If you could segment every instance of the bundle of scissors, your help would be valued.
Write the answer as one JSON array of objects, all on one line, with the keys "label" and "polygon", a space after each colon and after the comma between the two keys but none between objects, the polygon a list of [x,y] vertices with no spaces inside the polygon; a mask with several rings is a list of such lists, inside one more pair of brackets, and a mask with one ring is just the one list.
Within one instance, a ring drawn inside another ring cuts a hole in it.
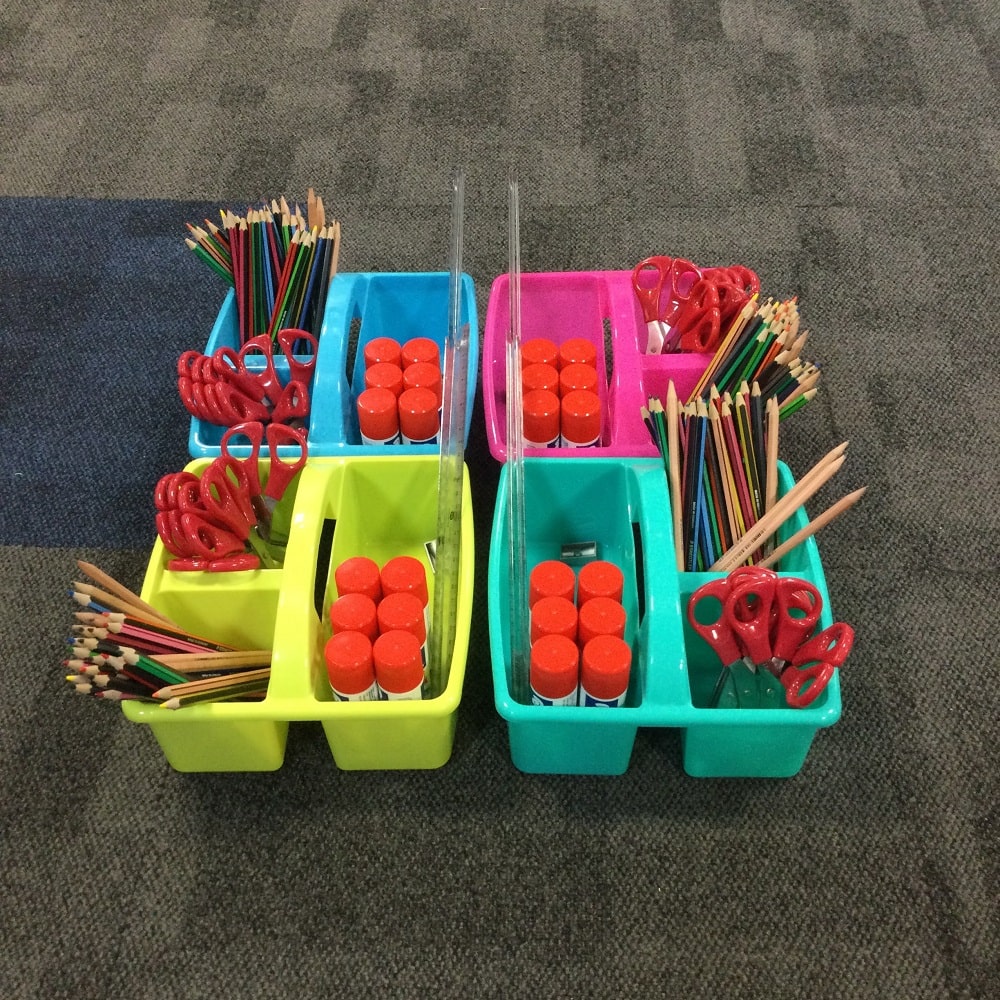
[{"label": "bundle of scissors", "polygon": [[275,340],[286,360],[290,377],[283,383],[275,367],[274,346],[270,335],[262,334],[247,341],[238,351],[224,346],[209,356],[193,350],[184,352],[178,362],[178,387],[183,404],[193,416],[212,424],[228,427],[247,421],[304,426],[309,416],[309,383],[315,366],[318,341],[309,331],[286,327],[276,333]]},{"label": "bundle of scissors", "polygon": [[[307,462],[306,431],[280,423],[247,422],[231,427],[222,438],[220,455],[199,476],[189,471],[167,474],[158,481],[154,496],[157,532],[167,550],[176,557],[168,563],[168,570],[221,572],[281,567],[288,538],[286,525],[279,525],[275,515],[290,483]],[[250,453],[246,459],[235,458],[230,448],[236,438],[246,438],[250,443]],[[267,482],[261,483],[261,453],[266,441]]]},{"label": "bundle of scissors", "polygon": [[647,327],[646,355],[678,351],[711,352],[717,349],[723,335],[750,299],[759,293],[760,283],[756,272],[742,266],[702,268],[688,260],[666,256],[651,256],[640,262],[633,270],[632,281]]},{"label": "bundle of scissors", "polygon": [[712,707],[743,708],[804,708],[816,701],[852,649],[854,632],[848,624],[836,623],[813,635],[824,605],[818,589],[807,581],[793,577],[780,577],[771,570],[754,567],[740,567],[724,578],[711,581],[698,588],[688,601],[687,615],[692,628],[710,645],[724,665],[711,699]]}]

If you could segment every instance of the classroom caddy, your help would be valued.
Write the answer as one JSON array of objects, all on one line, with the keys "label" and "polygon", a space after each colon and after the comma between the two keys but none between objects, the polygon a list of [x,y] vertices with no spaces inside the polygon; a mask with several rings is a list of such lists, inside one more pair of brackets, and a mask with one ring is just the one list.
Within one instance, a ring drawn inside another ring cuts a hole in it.
[{"label": "classroom caddy", "polygon": [[[169,571],[169,555],[159,539],[154,545],[141,592],[142,599],[191,632],[239,648],[272,649],[271,671],[266,696],[260,701],[224,701],[195,704],[173,712],[141,702],[122,702],[128,720],[148,726],[171,766],[180,771],[267,771],[282,767],[291,723],[320,722],[336,767],[347,770],[440,768],[450,758],[465,674],[474,579],[474,529],[468,469],[462,466],[462,516],[454,647],[441,690],[420,701],[336,702],[326,674],[322,647],[330,636],[327,610],[336,596],[333,569],[350,556],[365,555],[382,564],[394,555],[410,555],[420,560],[433,580],[427,543],[437,537],[439,449],[436,444],[369,446],[361,441],[353,406],[363,384],[363,346],[376,337],[391,336],[401,343],[416,336],[436,338],[443,355],[449,308],[449,273],[337,273],[330,286],[310,390],[308,461],[282,501],[287,523],[288,543],[282,568],[222,573]],[[461,323],[469,326],[465,435],[467,439],[479,366],[479,340],[473,279],[463,273],[460,284]],[[191,418],[188,470],[198,474],[219,452],[223,429]],[[208,340],[207,354],[224,345],[237,347],[235,304],[231,291],[224,301]],[[270,462],[260,461],[260,476],[266,482]],[[287,361],[274,359],[280,375]]]},{"label": "classroom caddy", "polygon": [[[608,709],[530,704],[523,678],[512,677],[508,495],[509,464],[502,467],[491,535],[488,574],[490,645],[496,709],[506,722],[512,763],[526,773],[615,775],[627,771],[638,730],[647,726],[679,732],[684,771],[695,777],[789,777],[800,771],[817,732],[836,723],[842,710],[838,675],[808,708],[746,710],[711,707],[711,696],[720,668],[717,656],[687,623],[687,600],[702,583],[726,574],[679,572],[675,563],[668,487],[663,462],[639,413],[649,396],[664,397],[670,380],[685,397],[706,368],[711,355],[687,353],[646,355],[646,326],[633,288],[631,271],[524,273],[520,280],[521,338],[545,337],[559,345],[571,338],[589,338],[596,352],[602,433],[593,448],[523,449],[526,569],[582,547],[619,567],[624,577],[625,639],[632,651],[632,669],[624,706]],[[491,455],[503,463],[506,458],[506,338],[510,320],[508,276],[503,275],[491,287],[484,329],[483,362],[484,409]],[[815,538],[809,538],[780,561],[779,573],[809,580],[824,598],[820,629],[833,623],[828,592]],[[781,542],[807,523],[806,511],[801,507],[778,533]],[[779,494],[784,495],[794,484],[789,468],[779,462]]]}]

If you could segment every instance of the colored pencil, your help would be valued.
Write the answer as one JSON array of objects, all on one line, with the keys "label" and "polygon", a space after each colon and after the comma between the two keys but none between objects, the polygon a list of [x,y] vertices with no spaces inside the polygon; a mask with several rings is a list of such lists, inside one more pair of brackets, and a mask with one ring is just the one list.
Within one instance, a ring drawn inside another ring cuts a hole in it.
[{"label": "colored pencil", "polygon": [[774,534],[795,510],[807,502],[841,467],[845,460],[846,442],[826,455],[786,494],[778,500],[774,507],[750,528],[742,538],[711,566],[712,571],[728,572],[740,565],[770,536]]},{"label": "colored pencil", "polygon": [[310,188],[305,218],[298,206],[291,210],[284,196],[240,213],[227,209],[220,210],[221,228],[206,220],[207,229],[187,222],[188,235],[184,242],[200,260],[233,286],[240,344],[259,334],[267,333],[273,338],[279,329],[295,326],[320,336],[329,286],[337,271],[341,246],[341,223],[328,219],[322,199]]}]

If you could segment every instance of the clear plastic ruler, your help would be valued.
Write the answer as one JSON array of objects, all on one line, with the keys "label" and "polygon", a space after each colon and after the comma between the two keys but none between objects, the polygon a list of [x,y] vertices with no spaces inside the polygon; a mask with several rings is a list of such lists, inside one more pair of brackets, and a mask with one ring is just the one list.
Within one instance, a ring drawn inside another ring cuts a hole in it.
[{"label": "clear plastic ruler", "polygon": [[529,642],[527,608],[528,601],[522,407],[521,358],[521,284],[518,182],[512,169],[509,181],[509,287],[510,325],[508,329],[506,359],[507,462],[509,567],[511,594],[510,620],[511,690],[515,700],[526,704],[529,700]]},{"label": "clear plastic ruler", "polygon": [[431,643],[428,674],[429,697],[437,697],[445,690],[454,653],[460,586],[461,547],[464,481],[464,444],[468,386],[469,326],[461,323],[462,269],[464,195],[464,171],[457,170],[452,181],[452,201],[448,320],[443,356],[442,413],[438,483],[437,538],[434,565],[434,599],[431,627]]}]

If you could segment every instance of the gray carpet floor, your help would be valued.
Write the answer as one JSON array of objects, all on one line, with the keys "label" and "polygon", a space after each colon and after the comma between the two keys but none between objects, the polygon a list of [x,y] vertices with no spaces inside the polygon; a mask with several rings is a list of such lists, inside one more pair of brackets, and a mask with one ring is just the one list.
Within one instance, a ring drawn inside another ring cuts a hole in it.
[{"label": "gray carpet floor", "polygon": [[[0,476],[0,592],[4,595],[0,687],[0,996],[5,998],[316,997],[990,997],[1000,992],[1000,847],[997,644],[1000,419],[987,398],[997,379],[1000,30],[992,0],[746,0],[551,0],[538,4],[436,0],[266,4],[247,0],[144,4],[8,0],[0,5],[0,202],[9,225],[0,252],[1,419],[7,460]],[[513,767],[490,681],[485,564],[499,468],[488,454],[480,401],[468,450],[477,532],[477,588],[466,683],[451,762],[437,772],[346,773],[335,769],[318,725],[293,726],[284,767],[270,774],[176,774],[148,735],[111,707],[67,694],[59,665],[71,608],[64,590],[84,557],[138,588],[154,533],[148,498],[156,477],[185,463],[186,429],[170,370],[179,350],[203,345],[222,292],[183,249],[183,223],[200,211],[317,189],[344,228],[344,271],[447,270],[449,174],[458,163],[466,168],[465,270],[476,280],[481,330],[491,279],[507,270],[507,168],[514,165],[521,184],[522,264],[526,271],[626,269],[653,252],[755,268],[767,294],[797,296],[823,376],[818,399],[788,421],[781,455],[797,473],[844,439],[850,458],[825,499],[867,484],[864,501],[819,538],[835,615],[855,625],[858,642],[842,673],[843,719],[818,737],[800,774],[789,780],[698,780],[684,775],[676,732],[641,730],[627,774],[613,778],[522,775]]]}]

